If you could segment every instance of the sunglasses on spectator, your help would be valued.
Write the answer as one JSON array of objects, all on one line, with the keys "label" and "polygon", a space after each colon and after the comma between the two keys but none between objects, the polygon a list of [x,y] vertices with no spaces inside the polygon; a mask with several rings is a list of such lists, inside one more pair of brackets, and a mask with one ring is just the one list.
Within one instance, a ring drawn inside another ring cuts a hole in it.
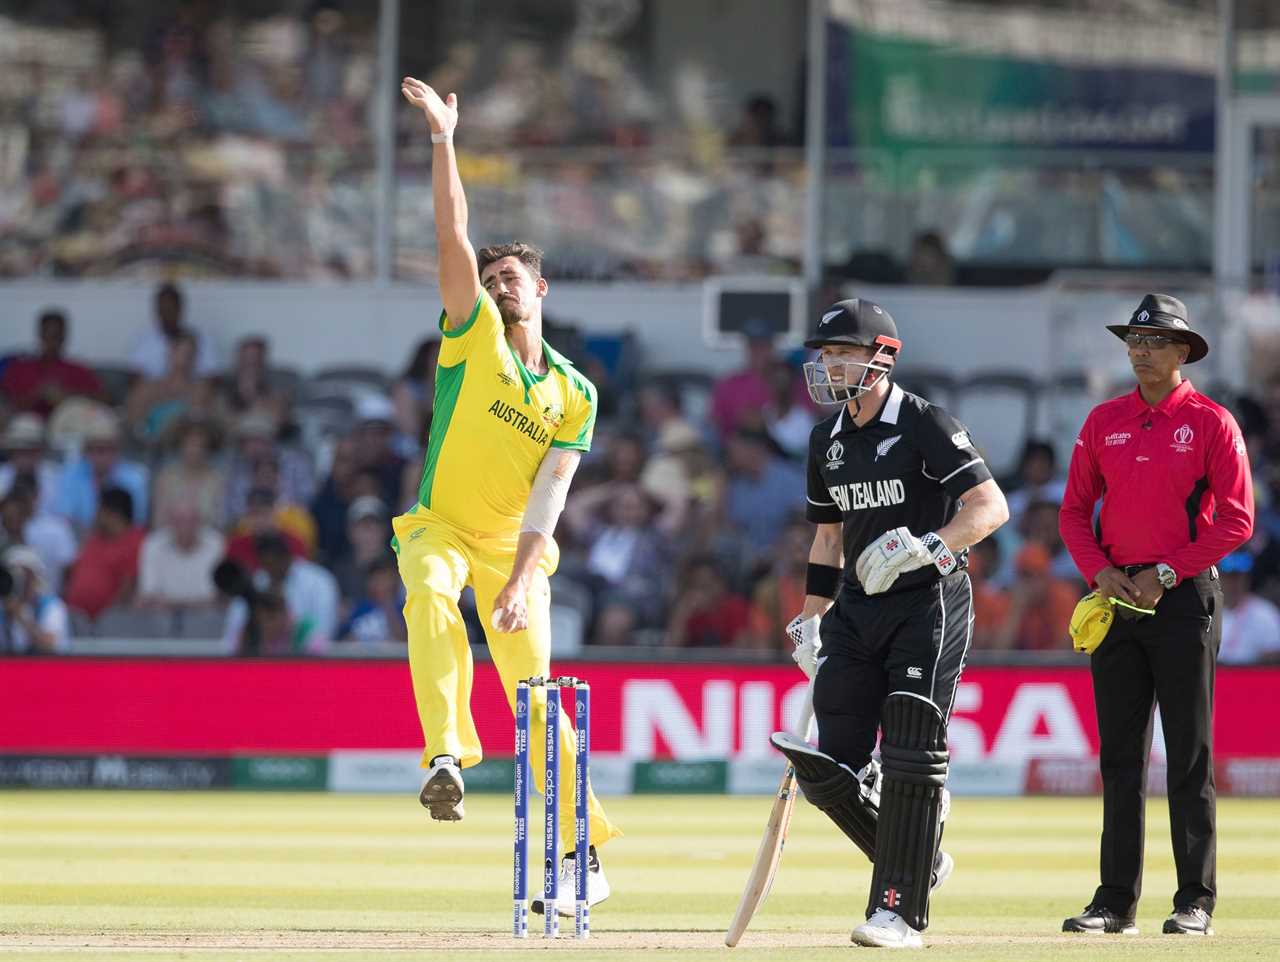
[{"label": "sunglasses on spectator", "polygon": [[1182,343],[1180,340],[1162,335],[1144,334],[1135,334],[1131,333],[1124,336],[1125,343],[1130,347],[1156,349]]}]

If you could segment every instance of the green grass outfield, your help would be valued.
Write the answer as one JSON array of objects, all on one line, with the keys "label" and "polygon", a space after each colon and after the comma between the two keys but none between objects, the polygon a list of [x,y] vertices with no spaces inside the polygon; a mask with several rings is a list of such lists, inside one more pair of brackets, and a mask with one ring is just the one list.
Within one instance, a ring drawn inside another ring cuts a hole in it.
[{"label": "green grass outfield", "polygon": [[[473,795],[463,823],[432,824],[413,797],[230,793],[29,792],[0,793],[0,957],[7,959],[284,960],[509,959],[521,952],[549,950],[538,929],[525,944],[510,939],[510,798]],[[1220,803],[1218,936],[1209,940],[1159,935],[1174,885],[1164,799],[1151,800],[1145,899],[1139,914],[1141,937],[1063,936],[1060,921],[1086,905],[1095,883],[1100,804],[1096,799],[957,799],[945,840],[958,870],[934,901],[927,941],[929,960],[1149,959],[1280,960],[1280,801],[1227,799]],[[801,802],[774,891],[735,951],[721,944],[766,820],[770,799],[760,797],[650,796],[609,800],[608,808],[627,833],[604,852],[615,895],[593,912],[593,939],[576,944],[566,919],[558,947],[580,959],[829,960],[869,951],[849,945],[849,931],[862,916],[870,868],[825,818]]]}]

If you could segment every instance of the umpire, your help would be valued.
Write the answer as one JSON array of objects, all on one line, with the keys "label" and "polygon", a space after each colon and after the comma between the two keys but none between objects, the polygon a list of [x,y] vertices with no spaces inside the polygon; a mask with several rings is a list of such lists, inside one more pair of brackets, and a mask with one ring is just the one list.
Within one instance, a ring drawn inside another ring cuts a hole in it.
[{"label": "umpire", "polygon": [[[918,947],[927,924],[930,889],[942,883],[954,862],[937,848],[946,814],[947,724],[971,635],[972,594],[966,570],[967,549],[1008,519],[1005,500],[964,426],[943,411],[891,381],[901,344],[892,317],[879,305],[857,298],[834,303],[824,314],[807,347],[820,349],[818,358],[804,366],[812,399],[838,407],[811,434],[808,459],[807,517],[818,526],[810,554],[804,608],[797,622],[817,626],[817,639],[803,641],[809,657],[796,657],[814,680],[813,703],[818,725],[818,747],[777,734],[772,741],[795,765],[797,779],[810,802],[824,811],[875,864],[865,919],[853,932],[852,941],[868,946]],[[871,760],[880,729],[881,767]]]},{"label": "umpire", "polygon": [[[1064,920],[1063,931],[1132,934],[1142,875],[1146,775],[1155,703],[1160,705],[1166,749],[1171,833],[1178,885],[1163,933],[1210,935],[1216,893],[1215,790],[1211,742],[1213,684],[1223,602],[1215,564],[1251,536],[1254,508],[1247,452],[1233,415],[1194,389],[1179,370],[1209,353],[1205,339],[1189,327],[1185,305],[1170,295],[1148,294],[1126,324],[1107,327],[1125,342],[1138,386],[1133,392],[1103,403],[1091,411],[1075,443],[1060,519],[1061,535],[1084,579],[1103,596],[1155,611],[1153,615],[1118,619],[1090,659],[1100,740],[1103,811],[1099,886],[1084,913]],[[1100,497],[1102,505],[1096,528],[1093,509]]]}]

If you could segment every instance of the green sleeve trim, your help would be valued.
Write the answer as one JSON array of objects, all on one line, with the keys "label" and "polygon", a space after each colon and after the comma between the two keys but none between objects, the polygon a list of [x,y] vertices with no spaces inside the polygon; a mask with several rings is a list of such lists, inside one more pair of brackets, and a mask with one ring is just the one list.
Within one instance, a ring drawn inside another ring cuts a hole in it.
[{"label": "green sleeve trim", "polygon": [[589,406],[589,413],[578,436],[572,444],[577,445],[584,445],[581,450],[589,450],[597,414],[597,394],[594,385],[588,380],[579,376],[576,371],[571,371],[570,378],[573,383],[584,395]]},{"label": "green sleeve trim", "polygon": [[453,413],[462,388],[466,364],[465,360],[454,366],[437,368],[433,413],[423,474],[419,490],[419,503],[429,508],[431,503],[432,488],[441,453]]},{"label": "green sleeve trim", "polygon": [[558,449],[569,450],[576,450],[584,452],[589,452],[591,446],[590,441],[574,440],[576,441],[562,441],[552,440],[550,446]]},{"label": "green sleeve trim", "polygon": [[469,317],[465,323],[458,327],[450,329],[444,325],[448,313],[442,309],[439,319],[439,327],[444,337],[460,337],[467,333],[474,324],[477,318],[484,300],[485,294],[481,293],[478,297],[474,307]]}]

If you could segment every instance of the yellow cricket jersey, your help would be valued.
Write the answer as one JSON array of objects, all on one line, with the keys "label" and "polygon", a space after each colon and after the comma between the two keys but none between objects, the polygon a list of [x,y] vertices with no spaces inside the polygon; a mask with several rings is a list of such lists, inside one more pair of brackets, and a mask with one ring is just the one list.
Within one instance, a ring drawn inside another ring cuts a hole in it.
[{"label": "yellow cricket jersey", "polygon": [[445,327],[445,313],[439,318],[443,338],[437,366],[433,414],[418,501],[435,514],[456,525],[483,534],[513,533],[519,528],[537,470],[549,448],[589,451],[596,416],[597,393],[593,384],[543,340],[543,351],[549,370],[547,375],[531,374],[509,345],[499,310],[487,292],[482,292],[467,322],[451,329]]}]

